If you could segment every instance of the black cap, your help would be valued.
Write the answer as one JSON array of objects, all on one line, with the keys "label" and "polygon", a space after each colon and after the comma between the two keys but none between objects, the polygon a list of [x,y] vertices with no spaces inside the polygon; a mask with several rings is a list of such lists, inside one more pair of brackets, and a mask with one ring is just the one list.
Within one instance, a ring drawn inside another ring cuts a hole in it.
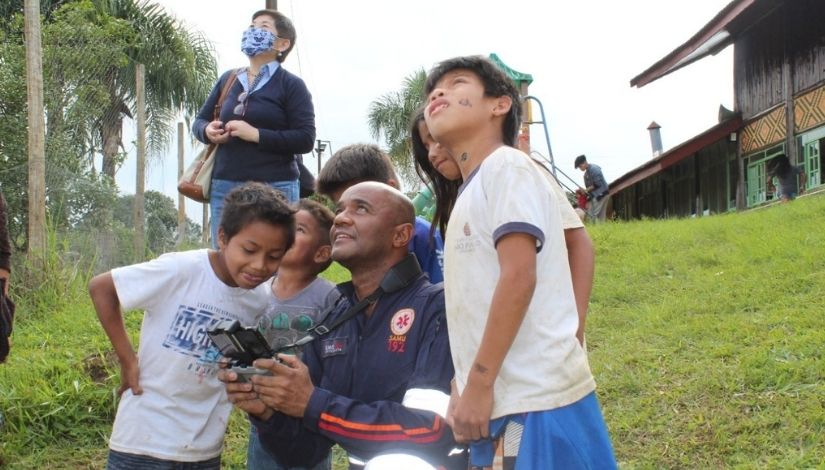
[{"label": "black cap", "polygon": [[587,162],[585,155],[579,155],[575,160],[574,164],[574,168],[578,169],[581,164]]}]

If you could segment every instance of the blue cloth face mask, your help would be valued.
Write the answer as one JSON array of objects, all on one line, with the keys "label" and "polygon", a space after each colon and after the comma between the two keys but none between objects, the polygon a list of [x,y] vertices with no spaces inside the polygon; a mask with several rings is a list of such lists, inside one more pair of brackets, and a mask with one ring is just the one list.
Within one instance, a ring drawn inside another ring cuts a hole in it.
[{"label": "blue cloth face mask", "polygon": [[253,57],[265,52],[271,50],[277,38],[274,34],[266,29],[251,27],[244,31],[242,36],[241,47],[242,52],[248,56]]}]

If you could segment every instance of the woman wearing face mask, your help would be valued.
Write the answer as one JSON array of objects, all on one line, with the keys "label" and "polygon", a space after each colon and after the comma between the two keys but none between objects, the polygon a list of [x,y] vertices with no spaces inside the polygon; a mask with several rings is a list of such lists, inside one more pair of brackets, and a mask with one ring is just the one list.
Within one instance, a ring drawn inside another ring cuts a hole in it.
[{"label": "woman wearing face mask", "polygon": [[[220,144],[217,149],[210,196],[212,241],[216,243],[218,225],[225,195],[235,187],[247,181],[258,181],[268,184],[284,193],[291,203],[299,199],[299,171],[295,156],[311,151],[315,138],[315,118],[311,96],[303,80],[283,68],[282,63],[295,45],[296,31],[290,19],[279,12],[269,9],[257,11],[252,17],[252,21],[241,37],[241,51],[250,59],[247,67],[225,72],[218,81],[197,116],[192,129],[196,138],[202,142]],[[220,93],[227,81],[233,79],[232,72],[236,72],[234,80],[225,97],[216,120],[214,114]]]}]

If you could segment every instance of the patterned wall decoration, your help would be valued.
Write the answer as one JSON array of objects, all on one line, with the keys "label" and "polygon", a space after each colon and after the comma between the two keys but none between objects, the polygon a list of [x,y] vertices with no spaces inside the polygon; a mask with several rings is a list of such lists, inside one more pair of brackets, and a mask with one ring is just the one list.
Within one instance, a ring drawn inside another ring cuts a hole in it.
[{"label": "patterned wall decoration", "polygon": [[795,133],[800,133],[817,126],[825,123],[825,86],[822,86],[796,98],[794,101],[794,111]]},{"label": "patterned wall decoration", "polygon": [[742,130],[740,136],[743,154],[747,154],[776,143],[783,141],[786,135],[786,127],[785,106],[780,106],[762,117],[747,124]]}]

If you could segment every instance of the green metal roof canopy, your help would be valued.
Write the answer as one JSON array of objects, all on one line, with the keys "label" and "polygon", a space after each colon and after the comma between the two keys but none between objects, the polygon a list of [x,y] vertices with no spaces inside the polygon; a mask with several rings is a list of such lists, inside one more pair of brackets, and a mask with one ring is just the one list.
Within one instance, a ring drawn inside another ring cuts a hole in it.
[{"label": "green metal roof canopy", "polygon": [[533,79],[532,75],[530,74],[519,72],[514,70],[505,64],[503,62],[494,52],[489,55],[490,60],[496,64],[499,67],[515,82],[516,86],[520,89],[523,83],[529,84],[532,83]]}]

